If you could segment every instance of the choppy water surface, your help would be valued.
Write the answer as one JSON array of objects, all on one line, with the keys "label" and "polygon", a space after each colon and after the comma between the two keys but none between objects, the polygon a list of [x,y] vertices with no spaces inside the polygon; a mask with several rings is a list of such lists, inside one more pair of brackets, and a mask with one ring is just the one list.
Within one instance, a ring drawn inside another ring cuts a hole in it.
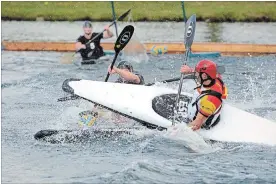
[{"label": "choppy water surface", "polygon": [[[60,86],[64,80],[70,77],[97,80],[104,80],[108,63],[96,65],[90,70],[81,70],[77,66],[68,64],[59,64],[63,53],[33,52],[7,52],[3,51],[2,57],[2,182],[7,183],[71,183],[75,182],[94,183],[276,183],[276,147],[271,147],[251,144],[209,143],[214,150],[210,152],[195,152],[186,147],[183,142],[171,139],[156,131],[144,130],[138,131],[133,135],[125,135],[108,138],[92,138],[88,142],[53,144],[36,141],[32,136],[39,130],[52,128],[59,129],[71,129],[77,127],[78,113],[82,110],[87,110],[89,105],[85,102],[74,101],[61,103],[56,99],[65,95]],[[229,103],[263,117],[276,121],[275,81],[276,71],[275,56],[267,56],[263,57],[223,57],[215,59],[215,61],[226,66],[226,71],[224,79],[229,88]],[[172,77],[179,76],[179,68],[183,60],[183,55],[168,55],[157,57],[151,56],[148,63],[134,64],[135,69],[139,71],[144,75],[146,82],[152,82],[155,78],[162,80]],[[138,126],[130,119],[126,124],[115,124],[110,121],[103,121],[99,123],[101,127]],[[197,60],[193,58],[188,64],[194,65]],[[179,83],[173,83],[171,87],[176,88]],[[116,77],[111,77],[110,81],[114,81]]]}]

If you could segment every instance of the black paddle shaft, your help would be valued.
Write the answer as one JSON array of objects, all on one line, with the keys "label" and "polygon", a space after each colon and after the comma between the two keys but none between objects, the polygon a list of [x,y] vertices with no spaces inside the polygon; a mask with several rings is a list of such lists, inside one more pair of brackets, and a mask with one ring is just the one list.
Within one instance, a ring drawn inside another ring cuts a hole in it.
[{"label": "black paddle shaft", "polygon": [[[110,69],[111,67],[111,71],[112,70],[118,55],[118,53],[115,53],[115,56],[112,63]],[[105,82],[107,82],[109,78],[110,74],[108,71],[106,78],[105,77]]]},{"label": "black paddle shaft", "polygon": [[[180,80],[180,77],[176,77],[176,78],[169,79],[161,81],[159,82],[162,83],[166,83],[178,81]],[[186,79],[194,79],[194,74],[188,74],[183,77]],[[156,82],[152,83],[145,84],[145,86],[151,86],[155,84]]]},{"label": "black paddle shaft", "polygon": [[[129,26],[126,26],[120,34],[116,41],[114,48],[115,52],[115,55],[112,63],[110,69],[111,67],[111,71],[112,70],[115,63],[118,55],[123,48],[127,45],[131,38],[134,32],[134,27],[131,25],[127,25]],[[110,75],[109,72],[108,73],[105,79],[105,82],[107,82]]]},{"label": "black paddle shaft", "polygon": [[[128,15],[131,10],[130,8],[128,11],[121,15],[118,19],[113,21],[109,26],[110,27],[116,23],[117,21],[121,21],[122,20]],[[85,44],[87,46],[88,45],[102,34],[105,30],[103,30],[103,31],[99,33]],[[80,51],[81,50],[79,50],[75,52],[74,55]]]},{"label": "black paddle shaft", "polygon": [[[116,23],[117,21],[121,21],[122,20],[128,15],[131,10],[130,8],[128,11],[121,15],[118,19],[113,21],[109,26],[110,27]],[[104,30],[98,34],[94,37],[88,42],[85,44],[88,45],[89,44],[102,34],[105,30]]]}]

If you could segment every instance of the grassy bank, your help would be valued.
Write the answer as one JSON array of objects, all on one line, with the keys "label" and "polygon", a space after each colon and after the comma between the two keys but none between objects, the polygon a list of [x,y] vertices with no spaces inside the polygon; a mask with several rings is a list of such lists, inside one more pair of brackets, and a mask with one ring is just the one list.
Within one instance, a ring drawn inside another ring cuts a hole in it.
[{"label": "grassy bank", "polygon": [[[1,17],[5,20],[35,20],[39,17],[43,17],[44,20],[55,21],[66,21],[64,20],[72,21],[81,20],[108,21],[112,20],[111,2],[2,2],[2,12]],[[276,22],[276,2],[185,2],[186,15],[189,17],[190,15],[196,13],[198,21],[223,22],[233,22],[237,21],[242,22],[260,22],[265,21]],[[121,14],[131,7],[132,9],[132,15],[135,21],[182,21],[183,19],[181,4],[180,2],[115,2],[115,9],[117,16]]]}]

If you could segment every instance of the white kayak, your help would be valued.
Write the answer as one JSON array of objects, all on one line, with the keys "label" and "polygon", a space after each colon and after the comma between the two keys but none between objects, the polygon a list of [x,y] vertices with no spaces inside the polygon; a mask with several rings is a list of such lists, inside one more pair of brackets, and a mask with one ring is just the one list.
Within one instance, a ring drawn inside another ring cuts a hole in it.
[{"label": "white kayak", "polygon": [[73,63],[78,66],[87,65],[91,65],[98,64],[106,62],[108,62],[112,61],[113,57],[114,56],[108,55],[106,55],[101,57],[97,59],[82,60],[81,57],[76,58],[76,59]]},{"label": "white kayak", "polygon": [[[63,85],[63,90],[81,97],[94,103],[99,104],[107,108],[136,120],[147,126],[152,127],[168,128],[172,126],[172,121],[168,119],[172,114],[172,108],[177,91],[166,87],[148,86],[114,83],[75,79],[67,79]],[[225,142],[237,142],[256,143],[270,145],[276,145],[276,123],[255,115],[229,105],[230,104],[225,103],[221,114],[221,118],[218,124],[208,130],[202,129],[197,131],[204,139]],[[192,95],[184,92],[181,95],[181,101],[187,102],[191,99]]]}]

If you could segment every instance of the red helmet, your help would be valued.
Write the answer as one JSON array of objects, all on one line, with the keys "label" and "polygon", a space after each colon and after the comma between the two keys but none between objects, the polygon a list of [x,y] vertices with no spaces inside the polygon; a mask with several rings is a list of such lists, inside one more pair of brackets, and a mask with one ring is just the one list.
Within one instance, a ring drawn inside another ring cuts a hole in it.
[{"label": "red helmet", "polygon": [[196,65],[195,70],[196,72],[201,73],[205,73],[210,77],[213,79],[216,79],[217,78],[216,74],[217,76],[217,67],[215,63],[213,61],[209,60],[202,60]]}]

